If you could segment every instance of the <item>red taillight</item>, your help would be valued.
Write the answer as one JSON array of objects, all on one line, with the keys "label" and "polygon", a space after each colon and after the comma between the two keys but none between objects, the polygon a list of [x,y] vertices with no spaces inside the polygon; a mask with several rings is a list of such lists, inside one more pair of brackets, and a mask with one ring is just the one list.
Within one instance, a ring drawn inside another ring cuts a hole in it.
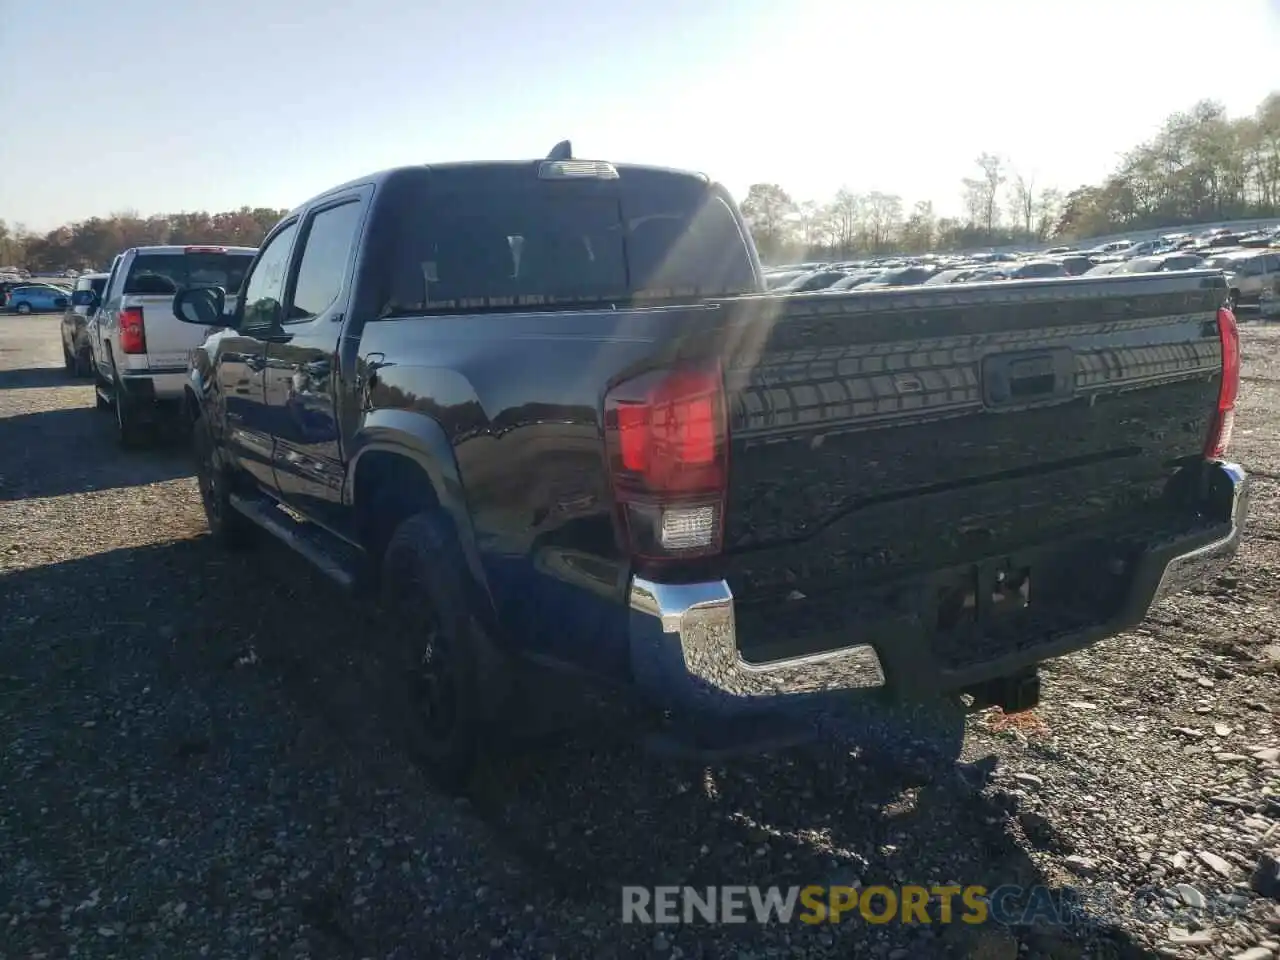
[{"label": "red taillight", "polygon": [[725,391],[718,363],[700,367],[654,371],[621,383],[607,393],[604,404],[606,445],[616,501],[632,555],[648,559],[676,559],[711,555],[720,552],[728,472],[728,434]]},{"label": "red taillight", "polygon": [[119,320],[119,341],[122,352],[129,355],[146,353],[145,329],[143,319],[143,311],[141,307],[130,307],[121,309]]},{"label": "red taillight", "polygon": [[1221,307],[1217,316],[1222,358],[1222,376],[1219,394],[1210,431],[1205,448],[1205,457],[1211,459],[1220,459],[1225,455],[1231,439],[1234,419],[1234,409],[1238,396],[1240,381],[1240,351],[1238,327],[1234,314],[1228,307]]}]

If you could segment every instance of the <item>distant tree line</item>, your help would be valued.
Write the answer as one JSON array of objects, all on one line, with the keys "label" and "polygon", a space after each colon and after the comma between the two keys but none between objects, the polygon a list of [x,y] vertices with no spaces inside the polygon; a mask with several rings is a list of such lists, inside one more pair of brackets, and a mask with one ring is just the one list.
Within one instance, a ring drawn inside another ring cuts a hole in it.
[{"label": "distant tree line", "polygon": [[1221,104],[1206,100],[1168,118],[1157,136],[1127,152],[1114,172],[1102,184],[1082,186],[1068,193],[1042,184],[998,153],[984,153],[975,160],[975,173],[960,180],[963,215],[939,218],[927,200],[908,206],[900,196],[877,191],[859,192],[844,188],[827,201],[795,200],[780,184],[752,184],[741,206],[765,260],[972,249],[976,247],[1033,244],[1049,240],[1076,241],[1095,236],[1216,221],[1280,216],[1280,90],[1267,96],[1252,115],[1232,119]]},{"label": "distant tree line", "polygon": [[[940,218],[927,200],[908,206],[901,196],[878,191],[858,192],[844,187],[826,202],[794,199],[780,184],[753,183],[741,206],[765,260],[811,256],[847,257],[894,252],[912,253],[1037,243],[1051,239],[1073,241],[1126,231],[1174,227],[1212,221],[1280,216],[1280,93],[1268,95],[1251,116],[1230,118],[1221,104],[1207,100],[1169,117],[1156,137],[1131,149],[1104,183],[1079,187],[1067,193],[1042,183],[998,153],[984,153],[976,159],[974,173],[960,180],[963,215]],[[39,236],[0,220],[0,266],[24,266],[32,271],[107,267],[115,253],[132,245],[206,243],[256,245],[286,211],[244,207],[223,213],[194,212],[141,217],[131,211],[69,224]]]},{"label": "distant tree line", "polygon": [[143,217],[132,211],[113,214],[104,218],[96,217],[59,227],[43,235],[29,233],[20,224],[10,225],[0,219],[0,267],[14,266],[36,271],[104,269],[109,266],[116,253],[133,246],[167,244],[211,244],[256,246],[270,228],[286,214],[287,210],[242,207],[238,210],[211,214],[201,211]]}]

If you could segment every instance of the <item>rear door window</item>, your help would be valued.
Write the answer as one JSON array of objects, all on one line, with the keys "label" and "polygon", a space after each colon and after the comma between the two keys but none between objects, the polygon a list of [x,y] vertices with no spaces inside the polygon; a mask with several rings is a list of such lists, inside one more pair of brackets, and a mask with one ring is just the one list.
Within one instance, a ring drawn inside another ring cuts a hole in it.
[{"label": "rear door window", "polygon": [[355,240],[362,205],[357,199],[319,211],[312,218],[306,236],[286,322],[300,322],[312,319],[326,310],[337,300],[346,277],[351,250]]},{"label": "rear door window", "polygon": [[135,257],[125,282],[123,293],[127,295],[171,295],[190,287],[220,287],[229,294],[237,294],[252,258],[251,254],[202,252],[198,253],[142,253]]}]

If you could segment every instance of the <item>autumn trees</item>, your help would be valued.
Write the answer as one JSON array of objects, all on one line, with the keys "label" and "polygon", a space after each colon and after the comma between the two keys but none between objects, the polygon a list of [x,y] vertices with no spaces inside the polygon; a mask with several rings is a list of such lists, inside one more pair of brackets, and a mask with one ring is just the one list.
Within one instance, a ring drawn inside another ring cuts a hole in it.
[{"label": "autumn trees", "polygon": [[1103,184],[1080,187],[1067,195],[1057,230],[1065,235],[1078,236],[1224,220],[1280,216],[1280,91],[1269,95],[1251,116],[1229,118],[1222,105],[1205,100],[1186,112],[1172,115],[1155,137],[1127,153],[1116,171]]},{"label": "autumn trees", "polygon": [[245,208],[212,214],[203,211],[141,217],[133,212],[121,212],[105,218],[96,217],[59,227],[41,236],[29,234],[19,226],[9,226],[0,221],[0,266],[21,266],[31,270],[102,269],[108,267],[115,254],[131,246],[165,244],[183,245],[204,243],[255,246],[265,234],[287,211],[268,208]]},{"label": "autumn trees", "polygon": [[[1110,177],[1100,184],[1081,186],[1065,194],[1002,155],[983,152],[960,182],[959,217],[938,216],[931,202],[907,203],[895,193],[842,189],[826,201],[795,199],[781,184],[753,183],[742,201],[743,211],[764,260],[959,249],[1043,242],[1051,238],[1073,241],[1115,233],[1237,219],[1280,217],[1280,93],[1270,94],[1251,115],[1231,118],[1222,105],[1207,100],[1170,117],[1156,136],[1130,150]],[[0,220],[0,266],[22,265],[34,270],[105,267],[117,251],[138,244],[206,242],[255,245],[284,211],[246,208],[215,214],[200,212],[141,217],[131,212],[69,224],[39,237]]]},{"label": "autumn trees", "polygon": [[1269,95],[1252,116],[1229,118],[1221,105],[1207,101],[1169,118],[1158,136],[1128,152],[1117,170],[1103,184],[1082,186],[1066,194],[993,152],[975,158],[972,174],[961,179],[960,217],[936,217],[932,204],[924,201],[908,209],[899,196],[876,192],[858,193],[842,188],[828,202],[795,201],[780,184],[754,184],[742,207],[764,259],[859,255],[1043,242],[1052,238],[1072,241],[1126,231],[1235,219],[1280,217],[1280,92]]}]

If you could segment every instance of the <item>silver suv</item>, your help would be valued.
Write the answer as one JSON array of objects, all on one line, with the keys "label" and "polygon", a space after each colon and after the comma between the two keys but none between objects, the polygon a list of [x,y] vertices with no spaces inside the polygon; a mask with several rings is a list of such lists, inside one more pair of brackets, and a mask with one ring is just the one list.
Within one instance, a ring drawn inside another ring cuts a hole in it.
[{"label": "silver suv", "polygon": [[1273,288],[1280,278],[1280,249],[1248,249],[1212,256],[1202,265],[1206,268],[1223,270],[1227,280],[1232,308],[1241,304],[1257,304],[1264,288]]}]

